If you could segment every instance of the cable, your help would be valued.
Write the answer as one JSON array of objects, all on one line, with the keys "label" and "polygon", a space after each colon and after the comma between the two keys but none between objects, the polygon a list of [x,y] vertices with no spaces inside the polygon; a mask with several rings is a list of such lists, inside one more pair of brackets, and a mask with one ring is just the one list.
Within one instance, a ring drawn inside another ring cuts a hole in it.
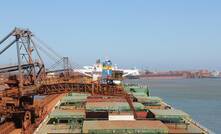
[{"label": "cable", "polygon": [[[54,64],[48,68],[51,69],[49,70],[54,69],[60,65],[61,65],[61,64],[63,61],[63,57],[55,51],[48,45],[43,41],[37,37],[35,35],[35,40],[39,42],[38,46],[41,50],[45,52],[45,54],[46,54],[51,58],[54,60],[56,60],[55,64]],[[70,57],[68,63],[68,68],[74,70],[82,69],[80,68],[82,67],[78,64],[70,60]],[[39,45],[40,44],[44,45],[43,46],[43,47]],[[80,72],[81,73],[85,75],[84,73]],[[48,50],[49,52],[47,52]],[[50,54],[48,53],[50,52]],[[44,49],[45,48],[47,49]]]},{"label": "cable", "polygon": [[46,48],[57,57],[60,59],[63,57],[55,51],[48,45],[43,41],[37,37],[35,35],[35,39],[40,43],[43,45],[44,45],[45,49]]}]

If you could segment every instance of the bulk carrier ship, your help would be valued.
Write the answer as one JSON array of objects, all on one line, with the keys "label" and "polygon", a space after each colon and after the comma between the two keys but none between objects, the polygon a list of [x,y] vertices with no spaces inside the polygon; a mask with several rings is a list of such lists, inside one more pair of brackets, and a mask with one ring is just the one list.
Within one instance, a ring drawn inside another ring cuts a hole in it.
[{"label": "bulk carrier ship", "polygon": [[[122,70],[114,69],[111,61],[107,60],[102,63],[102,70],[98,72],[96,71],[91,73],[91,76],[80,71],[74,70],[70,68],[69,61],[67,57],[62,58],[57,64],[62,63],[64,68],[62,69],[50,71],[46,69],[43,61],[39,53],[33,38],[35,37],[30,30],[16,28],[0,41],[1,46],[10,38],[15,38],[12,42],[0,51],[0,55],[13,45],[17,45],[17,51],[18,65],[12,65],[0,68],[1,79],[0,102],[0,115],[1,119],[0,130],[0,134],[17,133],[21,133],[28,134],[32,133],[37,134],[74,134],[72,133],[110,134],[114,133],[121,134],[127,133],[166,134],[207,134],[211,132],[199,124],[192,120],[190,115],[167,104],[160,97],[151,96],[147,86],[131,85],[127,85],[123,83],[123,77],[124,73]],[[36,51],[39,60],[34,60],[32,56]],[[44,98],[38,100],[35,96],[44,96]]]},{"label": "bulk carrier ship", "polygon": [[128,95],[127,97],[123,96],[116,95],[112,96],[106,95],[108,96],[95,95],[80,93],[69,93],[62,97],[56,105],[51,113],[45,119],[43,123],[39,126],[35,132],[35,134],[45,134],[74,133],[110,134],[114,133],[121,134],[126,133],[165,134],[167,133],[172,134],[203,134],[212,133],[204,127],[192,120],[191,116],[181,110],[176,109],[164,102],[161,98],[154,96],[150,96],[149,90],[147,86],[134,85],[130,85],[124,84],[119,79],[119,77],[116,81],[112,73],[118,70],[116,68],[112,70],[111,62],[112,61],[108,60],[103,63],[101,72],[99,75],[96,71],[96,79],[93,80],[97,81],[102,80],[102,84],[117,84],[123,88],[124,92]]}]

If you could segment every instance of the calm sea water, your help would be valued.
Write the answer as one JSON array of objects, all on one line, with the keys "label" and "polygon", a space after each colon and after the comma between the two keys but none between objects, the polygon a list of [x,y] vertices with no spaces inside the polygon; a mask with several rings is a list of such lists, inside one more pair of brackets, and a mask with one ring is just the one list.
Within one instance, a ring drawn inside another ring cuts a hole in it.
[{"label": "calm sea water", "polygon": [[180,109],[190,114],[193,119],[216,133],[221,133],[221,79],[179,79],[177,80],[126,80],[126,82],[132,83],[147,84],[149,85],[150,93],[153,96],[158,96],[162,98],[165,102],[171,105],[176,108]]}]

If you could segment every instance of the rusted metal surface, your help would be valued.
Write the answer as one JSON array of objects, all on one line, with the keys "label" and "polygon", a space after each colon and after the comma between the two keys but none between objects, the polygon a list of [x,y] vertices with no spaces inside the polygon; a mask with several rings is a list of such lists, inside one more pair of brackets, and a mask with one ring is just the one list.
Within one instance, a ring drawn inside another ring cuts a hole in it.
[{"label": "rusted metal surface", "polygon": [[144,111],[139,111],[141,112],[136,112],[137,118],[138,119],[142,120],[147,119],[148,112]]},{"label": "rusted metal surface", "polygon": [[25,112],[24,117],[22,118],[24,118],[22,126],[22,128],[18,129],[17,130],[13,122],[6,122],[0,126],[0,128],[4,128],[2,129],[0,129],[0,134],[7,134],[11,132],[13,133],[20,132],[26,134],[30,134],[34,132],[34,131],[44,119],[52,109],[56,103],[60,100],[63,95],[63,94],[59,95],[53,95],[47,96],[42,100],[41,100],[36,104],[35,105],[35,114],[37,118],[35,118],[35,122],[33,123],[31,123],[31,113],[29,112]]},{"label": "rusted metal surface", "polygon": [[38,110],[36,110],[36,111],[40,112],[36,114],[38,114],[38,118],[35,119],[35,123],[31,124],[28,125],[27,128],[23,129],[23,133],[26,134],[30,134],[34,132],[34,131],[40,124],[51,111],[55,105],[64,95],[65,94],[60,94],[62,95],[52,95],[45,97],[43,101],[41,102],[39,106],[36,106]]},{"label": "rusted metal surface", "polygon": [[[24,111],[35,111],[35,114],[40,115],[44,114],[44,110],[32,104],[33,98],[30,96],[37,95],[46,95],[73,92],[93,93],[92,92],[92,83],[87,82],[89,81],[79,83],[75,83],[75,79],[64,80],[63,78],[57,79],[59,78],[53,79],[55,80],[50,79],[50,81],[46,80],[41,83],[37,85],[27,86],[23,86],[22,90],[19,90],[19,87],[7,88],[9,89],[1,91],[1,95],[0,108],[1,106],[0,114],[4,115],[8,117],[12,117],[13,114],[16,113],[20,112],[20,105],[23,100],[24,104],[24,108],[21,114],[21,116],[23,116],[27,115],[27,121],[25,116],[24,118],[23,125],[24,133],[28,128],[28,133],[36,127],[42,121],[44,116],[41,118],[35,120],[35,124],[31,125],[35,127],[28,127],[30,126],[31,122],[29,121],[31,120],[28,115],[30,115],[30,113],[28,114]],[[96,94],[109,95],[114,95],[114,90],[120,94],[121,94],[122,90],[121,88],[118,92],[119,88],[115,86],[111,86],[105,87],[105,85],[100,85],[102,86],[94,86],[93,94],[96,95]],[[23,97],[19,96],[23,94]],[[25,99],[20,99],[23,98]]]},{"label": "rusted metal surface", "polygon": [[0,125],[0,134],[8,134],[12,132],[12,131],[16,129],[15,124],[12,122],[5,122],[5,123]]}]

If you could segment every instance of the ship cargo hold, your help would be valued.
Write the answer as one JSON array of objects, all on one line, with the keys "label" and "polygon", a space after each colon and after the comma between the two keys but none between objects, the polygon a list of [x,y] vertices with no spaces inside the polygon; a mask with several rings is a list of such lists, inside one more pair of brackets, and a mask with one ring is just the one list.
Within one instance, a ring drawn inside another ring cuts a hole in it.
[{"label": "ship cargo hold", "polygon": [[190,115],[180,110],[174,108],[164,102],[161,98],[149,96],[149,92],[148,88],[144,87],[136,86],[127,86],[123,89],[130,94],[133,99],[132,105],[133,105],[136,114],[136,118],[128,102],[124,97],[120,96],[92,96],[88,94],[76,93],[70,93],[65,96],[61,98],[58,104],[55,108],[38,128],[35,132],[35,134],[47,134],[51,133],[55,134],[64,133],[98,133],[102,134],[107,133],[109,134],[114,133],[139,133],[178,134],[178,133],[183,134],[183,133],[190,134],[203,134],[210,133],[205,129],[197,124],[192,120]]}]

